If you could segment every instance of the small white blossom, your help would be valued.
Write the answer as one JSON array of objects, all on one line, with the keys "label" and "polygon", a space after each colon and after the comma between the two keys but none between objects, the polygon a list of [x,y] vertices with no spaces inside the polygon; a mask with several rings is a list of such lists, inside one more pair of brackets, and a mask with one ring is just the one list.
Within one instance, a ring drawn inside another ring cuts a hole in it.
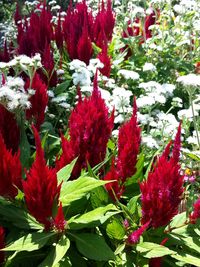
[{"label": "small white blossom", "polygon": [[159,147],[159,146],[155,139],[150,135],[148,136],[146,136],[142,137],[142,144],[144,144],[148,147],[152,149],[154,148],[158,149]]},{"label": "small white blossom", "polygon": [[118,75],[122,75],[125,79],[138,80],[139,78],[139,74],[137,72],[129,70],[122,69],[118,71]]},{"label": "small white blossom", "polygon": [[194,74],[187,74],[189,75],[180,76],[177,80],[177,82],[181,82],[179,83],[184,84],[182,85],[186,87],[189,86],[196,87],[200,86],[200,75]]},{"label": "small white blossom", "polygon": [[156,69],[155,65],[154,65],[151,63],[146,62],[143,67],[143,71],[152,71],[152,72],[156,71]]}]

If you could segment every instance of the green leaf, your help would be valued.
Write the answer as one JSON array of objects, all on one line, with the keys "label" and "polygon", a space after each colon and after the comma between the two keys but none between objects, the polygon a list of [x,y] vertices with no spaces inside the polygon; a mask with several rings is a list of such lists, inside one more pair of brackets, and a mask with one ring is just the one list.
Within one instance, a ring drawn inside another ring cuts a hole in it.
[{"label": "green leaf", "polygon": [[110,260],[115,259],[115,256],[113,252],[110,248],[105,241],[103,237],[96,234],[82,233],[84,234],[78,234],[75,236],[76,240],[76,245],[80,253],[87,257],[87,258],[99,261],[106,261]]},{"label": "green leaf", "polygon": [[57,172],[57,177],[58,183],[61,183],[63,181],[67,181],[70,177],[75,164],[77,160],[77,158],[75,158],[72,162],[61,169]]},{"label": "green leaf", "polygon": [[110,199],[108,193],[104,187],[99,187],[93,190],[92,191],[90,195],[90,199],[93,209],[99,207],[107,205],[110,201]]},{"label": "green leaf", "polygon": [[146,258],[152,258],[161,257],[167,255],[175,254],[177,253],[173,251],[164,246],[149,242],[142,242],[144,243],[140,243],[136,246],[136,250],[141,253],[142,253],[142,256]]},{"label": "green leaf", "polygon": [[50,252],[45,259],[38,267],[50,267],[48,266],[54,267],[59,266],[58,264],[62,259],[65,255],[70,246],[70,240],[64,235],[62,235],[57,244],[53,248]]},{"label": "green leaf", "polygon": [[40,230],[44,229],[44,227],[36,221],[34,217],[33,217],[21,208],[17,207],[10,202],[2,198],[0,200],[0,204],[1,206],[0,211],[1,219],[11,222],[11,223],[19,228],[26,229],[33,229]]},{"label": "green leaf", "polygon": [[200,260],[199,256],[198,258],[191,255],[185,252],[179,252],[177,256],[177,254],[171,255],[171,257],[179,261],[184,262],[188,264],[192,264],[192,265],[200,267]]},{"label": "green leaf", "polygon": [[187,217],[186,212],[181,212],[183,213],[178,214],[175,216],[174,217],[169,226],[167,226],[165,230],[168,230],[170,228],[178,228],[184,225],[187,219]]},{"label": "green leaf", "polygon": [[100,186],[104,185],[111,181],[107,181],[97,180],[93,178],[89,177],[81,177],[76,180],[67,182],[62,184],[60,195],[60,201],[62,202],[63,206],[67,206],[74,201],[80,199],[86,195],[92,190]]},{"label": "green leaf", "polygon": [[115,218],[113,218],[112,221],[107,224],[106,229],[107,234],[111,239],[122,240],[123,240],[124,237],[126,233],[124,227],[122,223],[119,219]]},{"label": "green leaf", "polygon": [[131,214],[135,214],[137,210],[137,206],[138,200],[140,197],[140,195],[138,195],[133,197],[132,197],[129,202],[128,201],[127,207],[129,210]]},{"label": "green leaf", "polygon": [[51,232],[49,233],[37,233],[39,232],[35,233],[28,234],[22,237],[14,242],[10,245],[5,248],[4,248],[1,250],[8,251],[32,251],[37,250],[44,246],[48,241],[51,237],[55,235],[56,234]]},{"label": "green leaf", "polygon": [[136,172],[133,176],[128,179],[127,180],[125,184],[127,186],[134,184],[132,183],[137,183],[139,178],[140,178],[141,174],[142,174],[144,165],[144,161],[145,157],[143,153],[142,152],[139,156],[139,158],[137,162],[136,167],[137,171]]},{"label": "green leaf", "polygon": [[120,212],[113,204],[110,204],[104,207],[100,207],[86,213],[82,215],[71,218],[68,222],[69,228],[75,230],[73,229],[79,230],[77,229],[82,229],[86,227],[94,227],[104,223],[104,222],[112,216]]}]

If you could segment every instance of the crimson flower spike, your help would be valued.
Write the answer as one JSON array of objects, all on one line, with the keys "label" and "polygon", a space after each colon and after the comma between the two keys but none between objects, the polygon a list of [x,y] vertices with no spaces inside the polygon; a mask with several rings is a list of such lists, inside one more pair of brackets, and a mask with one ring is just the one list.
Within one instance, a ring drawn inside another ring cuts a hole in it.
[{"label": "crimson flower spike", "polygon": [[2,136],[0,133],[0,152],[1,150],[0,159],[0,195],[6,198],[8,198],[12,200],[17,196],[18,192],[17,188],[22,189],[22,171],[20,159],[20,152],[18,149],[17,153],[13,154],[12,155],[12,151],[7,149]]},{"label": "crimson flower spike", "polygon": [[30,170],[27,174],[27,178],[26,181],[23,181],[23,186],[25,197],[27,207],[30,213],[36,218],[38,222],[44,224],[46,230],[49,230],[51,226],[52,214],[53,205],[58,204],[58,200],[60,192],[61,185],[58,186],[57,181],[56,170],[48,167],[45,160],[44,156],[44,152],[42,148],[40,139],[39,134],[35,127],[33,125],[32,127],[34,134],[36,146],[36,157],[34,162]]},{"label": "crimson flower spike", "polygon": [[178,162],[180,150],[180,140],[181,124],[180,124],[176,135],[172,154],[171,158],[169,155],[170,151],[171,141],[167,146],[164,152],[158,159],[152,170],[149,173],[146,181],[144,181],[140,184],[142,207],[142,224],[149,222],[151,227],[155,228],[167,225],[174,216],[178,213],[178,209],[184,189],[183,186],[183,177],[180,173],[180,166]]}]

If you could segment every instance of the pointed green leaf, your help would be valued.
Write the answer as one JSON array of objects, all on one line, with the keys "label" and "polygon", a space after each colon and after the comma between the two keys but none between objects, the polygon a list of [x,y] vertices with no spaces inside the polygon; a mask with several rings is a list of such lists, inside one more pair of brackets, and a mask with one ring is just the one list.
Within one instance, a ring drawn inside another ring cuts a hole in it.
[{"label": "pointed green leaf", "polygon": [[195,266],[200,267],[200,260],[199,256],[198,258],[191,255],[185,252],[179,252],[178,256],[177,254],[171,255],[172,258],[174,258],[179,261],[184,262],[188,264],[191,264]]},{"label": "pointed green leaf", "polygon": [[67,181],[70,177],[75,164],[77,160],[77,158],[75,158],[72,162],[61,169],[57,172],[57,179],[59,184],[63,181]]},{"label": "pointed green leaf", "polygon": [[68,222],[69,228],[74,230],[75,229],[81,229],[87,227],[94,227],[104,223],[107,219],[116,214],[120,212],[113,204],[110,204],[104,207],[100,207],[86,213],[82,215],[73,217]]},{"label": "pointed green leaf", "polygon": [[155,243],[147,242],[142,242],[144,243],[140,243],[136,246],[136,250],[141,253],[142,253],[142,256],[146,258],[152,258],[161,257],[167,255],[175,254],[177,253],[169,249],[168,248],[161,245],[159,245]]},{"label": "pointed green leaf", "polygon": [[1,206],[0,211],[1,219],[5,220],[3,221],[8,221],[12,223],[14,225],[20,228],[25,229],[35,229],[39,230],[44,229],[43,225],[42,225],[36,221],[34,217],[33,217],[21,208],[17,207],[10,202],[2,198],[1,200],[0,198],[0,204]]},{"label": "pointed green leaf", "polygon": [[74,201],[80,199],[85,196],[92,190],[100,186],[104,185],[111,181],[105,181],[99,180],[89,177],[81,177],[76,180],[67,182],[62,184],[60,196],[60,201],[62,202],[63,206],[67,206]]},{"label": "pointed green leaf", "polygon": [[96,234],[82,233],[84,234],[77,234],[75,237],[76,241],[76,245],[80,253],[87,257],[87,258],[99,261],[106,261],[110,260],[115,259],[115,256],[113,252],[110,248],[105,241],[103,237]]},{"label": "pointed green leaf", "polygon": [[1,250],[8,251],[32,251],[37,250],[44,246],[48,241],[51,237],[55,235],[56,234],[51,232],[49,233],[34,233],[28,234],[15,241],[15,242],[3,249]]},{"label": "pointed green leaf", "polygon": [[70,246],[70,240],[64,235],[62,235],[58,242],[52,249],[45,259],[38,267],[50,267],[48,266],[54,267],[59,266],[58,264],[62,259],[65,255]]},{"label": "pointed green leaf", "polygon": [[115,218],[114,218],[107,224],[106,229],[107,234],[111,239],[122,240],[123,240],[124,237],[126,233],[122,222],[119,219]]}]

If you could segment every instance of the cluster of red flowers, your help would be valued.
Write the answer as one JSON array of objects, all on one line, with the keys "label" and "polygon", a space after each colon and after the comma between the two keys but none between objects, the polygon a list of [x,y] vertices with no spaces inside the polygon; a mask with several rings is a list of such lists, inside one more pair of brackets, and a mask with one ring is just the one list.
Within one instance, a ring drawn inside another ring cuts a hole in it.
[{"label": "cluster of red flowers", "polygon": [[180,173],[179,157],[181,141],[180,142],[181,132],[181,125],[180,123],[175,139],[171,157],[169,157],[170,152],[171,142],[170,142],[163,153],[154,164],[151,171],[149,172],[147,180],[142,182],[140,185],[142,206],[142,224],[149,222],[151,227],[155,228],[167,225],[170,221],[178,212],[178,207],[181,201],[181,197],[184,191],[183,184],[183,177]]},{"label": "cluster of red flowers", "polygon": [[193,206],[194,208],[193,212],[190,214],[190,219],[191,223],[196,223],[197,219],[200,219],[200,197],[194,204]]},{"label": "cluster of red flowers", "polygon": [[86,168],[88,163],[92,168],[104,160],[106,152],[107,143],[112,131],[114,118],[114,113],[109,117],[108,109],[105,104],[105,101],[101,98],[101,94],[98,90],[97,81],[97,74],[94,81],[94,87],[92,95],[90,97],[83,100],[79,96],[79,102],[73,110],[69,119],[69,134],[70,138],[69,140],[62,135],[62,154],[57,161],[56,166],[58,170],[71,162],[74,158],[78,157],[78,159],[73,170],[71,178],[76,178],[80,175],[81,169]]},{"label": "cluster of red flowers", "polygon": [[46,230],[48,230],[52,227],[56,227],[58,231],[59,230],[64,230],[65,222],[61,203],[58,209],[57,215],[54,219],[52,215],[53,211],[53,206],[56,205],[58,206],[58,201],[60,193],[61,183],[59,186],[57,183],[56,169],[48,167],[45,160],[44,156],[44,152],[42,148],[40,138],[38,133],[34,125],[33,128],[34,133],[36,145],[36,157],[31,169],[27,172],[26,179],[23,183],[23,189],[25,196],[26,204],[29,211],[40,223],[44,224]]},{"label": "cluster of red flowers", "polygon": [[134,102],[133,113],[131,119],[127,122],[119,129],[118,144],[118,156],[116,160],[117,161],[113,160],[111,169],[104,178],[104,180],[116,180],[115,182],[107,183],[106,187],[112,198],[115,199],[115,197],[120,198],[124,190],[124,184],[128,178],[134,175],[136,171],[137,155],[138,157],[141,138],[141,131],[138,125],[137,120],[137,110],[136,101],[134,98]]}]

